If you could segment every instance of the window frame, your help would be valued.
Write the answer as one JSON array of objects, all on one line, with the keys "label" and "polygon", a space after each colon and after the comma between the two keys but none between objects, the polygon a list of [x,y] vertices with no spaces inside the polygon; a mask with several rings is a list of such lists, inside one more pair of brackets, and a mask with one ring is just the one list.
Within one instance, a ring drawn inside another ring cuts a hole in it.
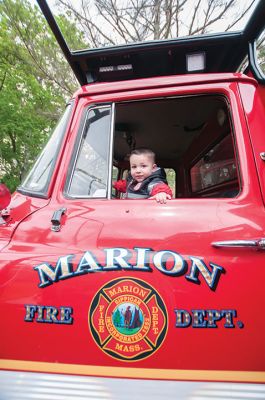
[{"label": "window frame", "polygon": [[[93,199],[107,199],[111,198],[111,178],[112,174],[110,169],[110,165],[112,165],[112,161],[113,157],[112,152],[114,128],[115,104],[113,103],[94,103],[88,105],[85,109],[81,118],[80,126],[74,146],[73,151],[73,158],[72,156],[68,167],[68,171],[64,187],[63,194],[65,198],[73,200],[84,199],[88,200]],[[87,195],[73,195],[69,193],[72,181],[73,176],[78,158],[80,151],[82,143],[83,135],[84,135],[89,114],[93,109],[105,109],[110,109],[110,128],[108,140],[108,158],[107,162],[108,168],[107,168],[106,191],[106,196],[95,197]]]},{"label": "window frame", "polygon": [[[175,94],[173,95],[148,97],[139,99],[120,100],[111,102],[93,103],[85,107],[85,110],[81,118],[79,129],[73,150],[71,160],[68,167],[68,172],[64,187],[63,194],[66,198],[74,200],[77,199],[89,199],[120,200],[120,198],[118,197],[113,198],[112,186],[112,173],[114,154],[114,143],[116,111],[116,106],[119,104],[129,103],[131,104],[146,101],[150,102],[157,100],[170,100],[185,97],[191,97],[190,94]],[[69,194],[69,191],[72,177],[78,156],[83,136],[86,123],[89,113],[93,109],[106,108],[107,106],[110,110],[110,125],[108,145],[108,163],[106,195],[97,197],[82,195],[77,196]],[[238,194],[233,197],[238,197],[242,191],[242,180],[239,155],[238,153],[236,136],[234,130],[233,116],[229,99],[224,93],[218,91],[209,93],[202,91],[191,96],[194,97],[206,96],[213,97],[221,97],[226,108],[230,127],[230,132],[227,134],[231,135],[232,139],[234,155],[237,171]],[[218,138],[212,142],[194,157],[189,166],[186,164],[185,169],[187,173],[186,182],[190,195],[178,197],[178,167],[176,170],[175,166],[165,166],[162,168],[170,168],[174,170],[176,175],[176,183],[174,200],[185,198],[193,199],[197,197],[196,194],[204,193],[218,189],[219,185],[215,185],[214,188],[207,188],[199,192],[193,192],[191,189],[191,179],[190,170],[196,163],[200,159],[202,154],[206,153],[226,136],[225,134],[221,134]],[[221,199],[218,196],[210,197],[205,196],[205,198],[212,199]],[[222,199],[230,199],[230,197],[225,197]],[[197,196],[204,199],[204,196]]]}]

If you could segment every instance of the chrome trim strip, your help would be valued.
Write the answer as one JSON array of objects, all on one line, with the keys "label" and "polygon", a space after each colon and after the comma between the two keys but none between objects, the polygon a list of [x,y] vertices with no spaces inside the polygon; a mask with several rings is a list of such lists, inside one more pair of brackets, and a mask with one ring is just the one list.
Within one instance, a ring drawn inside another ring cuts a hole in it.
[{"label": "chrome trim strip", "polygon": [[115,103],[112,103],[111,108],[111,127],[110,132],[109,151],[109,156],[108,175],[107,194],[107,199],[111,199],[112,193],[112,175],[113,155],[113,147],[114,137],[115,117]]},{"label": "chrome trim strip", "polygon": [[139,399],[152,400],[176,399],[183,400],[199,400],[211,399],[220,400],[232,398],[237,399],[250,399],[252,400],[265,398],[265,386],[260,384],[221,383],[182,381],[168,381],[136,379],[106,378],[71,375],[39,373],[10,371],[0,371],[0,394],[1,400],[21,400],[25,399],[50,400],[131,400]]},{"label": "chrome trim strip", "polygon": [[211,245],[218,248],[225,247],[229,248],[238,247],[253,248],[259,250],[265,250],[265,238],[260,238],[262,239],[250,240],[232,240],[224,241],[212,242]]},{"label": "chrome trim strip", "polygon": [[256,247],[257,245],[256,241],[254,240],[230,240],[228,241],[222,241],[214,242],[211,244],[215,247]]}]

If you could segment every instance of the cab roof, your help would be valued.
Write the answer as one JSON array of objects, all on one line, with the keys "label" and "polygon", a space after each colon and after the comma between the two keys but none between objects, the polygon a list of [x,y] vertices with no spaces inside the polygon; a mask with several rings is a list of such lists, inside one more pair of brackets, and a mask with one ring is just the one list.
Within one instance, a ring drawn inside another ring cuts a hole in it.
[{"label": "cab roof", "polygon": [[79,83],[83,85],[94,82],[119,81],[159,76],[176,75],[189,73],[187,66],[187,57],[200,54],[205,61],[201,72],[205,73],[226,72],[237,72],[243,61],[249,53],[250,65],[251,66],[254,43],[265,27],[265,0],[259,1],[244,30],[237,32],[232,32],[183,37],[167,40],[153,41],[77,51],[70,51],[64,38],[48,5],[46,0],[37,0],[39,5]]},{"label": "cab roof", "polygon": [[87,96],[85,95],[93,96],[111,94],[127,91],[134,91],[148,89],[156,89],[169,87],[169,88],[175,85],[180,86],[196,85],[203,84],[229,82],[239,81],[252,84],[257,85],[256,80],[248,76],[241,73],[212,73],[208,74],[192,74],[167,76],[153,77],[137,79],[132,79],[128,81],[108,82],[99,82],[92,85],[90,84],[84,85],[75,92],[73,98],[79,96]]}]

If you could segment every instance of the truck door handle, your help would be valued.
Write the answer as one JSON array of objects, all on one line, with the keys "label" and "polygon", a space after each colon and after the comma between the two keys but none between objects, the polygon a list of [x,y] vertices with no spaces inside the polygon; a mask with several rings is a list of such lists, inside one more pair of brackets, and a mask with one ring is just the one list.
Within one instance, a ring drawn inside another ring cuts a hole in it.
[{"label": "truck door handle", "polygon": [[213,247],[221,248],[222,247],[228,247],[232,248],[235,247],[242,247],[253,248],[259,250],[265,250],[265,238],[260,238],[262,239],[250,240],[233,240],[223,241],[213,242],[211,243]]},{"label": "truck door handle", "polygon": [[57,210],[56,210],[53,215],[51,220],[52,224],[51,230],[55,232],[56,232],[60,231],[61,225],[61,219],[62,215],[66,212],[66,208],[61,208]]}]

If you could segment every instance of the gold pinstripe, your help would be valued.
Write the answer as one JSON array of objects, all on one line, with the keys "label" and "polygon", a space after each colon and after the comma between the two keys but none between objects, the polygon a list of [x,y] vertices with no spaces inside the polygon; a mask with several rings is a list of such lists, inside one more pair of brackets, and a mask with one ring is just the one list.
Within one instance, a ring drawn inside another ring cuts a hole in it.
[{"label": "gold pinstripe", "polygon": [[240,382],[265,383],[265,372],[261,371],[250,371],[204,370],[185,370],[163,369],[139,368],[121,367],[85,365],[74,364],[52,363],[17,360],[0,359],[0,369],[11,370],[21,370],[35,372],[60,373],[80,375],[98,376],[118,378],[139,378],[150,379],[173,380],[184,380],[207,381]]}]

